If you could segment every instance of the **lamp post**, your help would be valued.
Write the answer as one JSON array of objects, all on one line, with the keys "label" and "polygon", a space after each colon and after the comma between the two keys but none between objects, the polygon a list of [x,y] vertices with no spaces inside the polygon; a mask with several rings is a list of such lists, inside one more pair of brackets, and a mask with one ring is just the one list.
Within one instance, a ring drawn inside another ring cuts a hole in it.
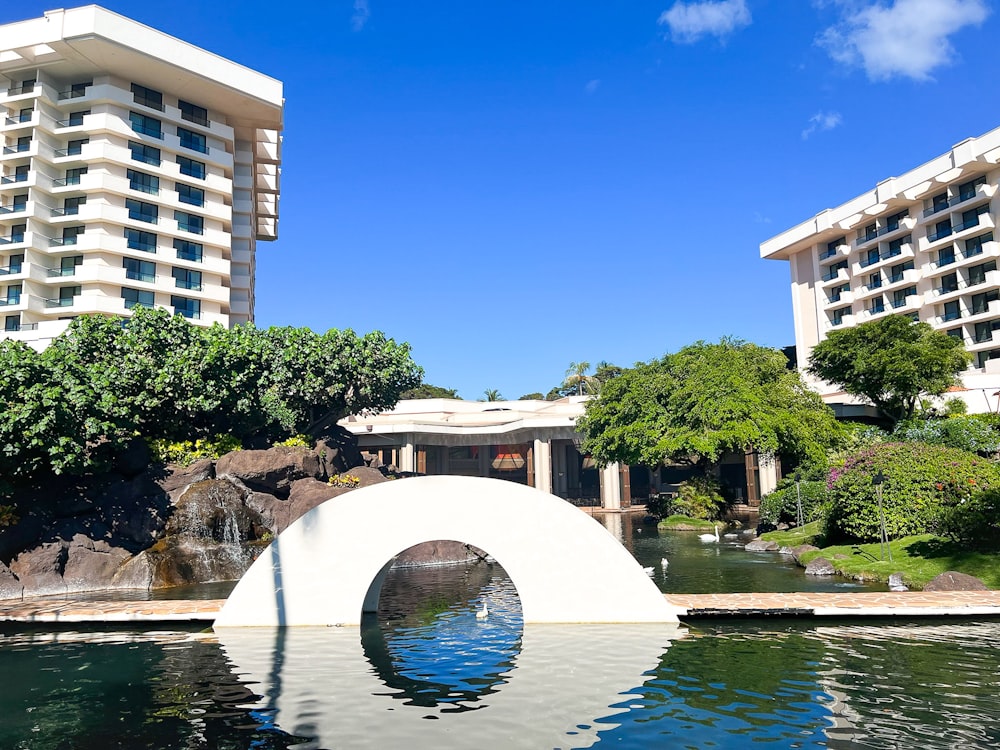
[{"label": "lamp post", "polygon": [[879,516],[880,530],[880,557],[884,561],[887,550],[890,563],[893,561],[891,550],[888,537],[882,498],[882,486],[886,478],[882,472],[878,472],[872,479],[872,483],[876,490]]},{"label": "lamp post", "polygon": [[795,479],[797,498],[797,509],[796,524],[800,529],[804,524],[804,515],[802,506],[800,486],[801,476],[800,472],[796,470],[795,475]]}]

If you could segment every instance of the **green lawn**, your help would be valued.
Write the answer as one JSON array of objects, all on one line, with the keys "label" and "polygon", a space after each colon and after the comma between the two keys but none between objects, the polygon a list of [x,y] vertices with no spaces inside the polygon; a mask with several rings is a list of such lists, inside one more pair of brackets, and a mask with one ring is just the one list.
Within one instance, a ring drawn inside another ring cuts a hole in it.
[{"label": "green lawn", "polygon": [[661,520],[658,525],[659,528],[673,530],[688,530],[707,531],[711,532],[715,526],[725,527],[725,525],[717,521],[711,521],[693,518],[680,515],[672,515]]},{"label": "green lawn", "polygon": [[[889,562],[887,553],[883,561],[879,543],[833,546],[802,554],[800,559],[805,564],[817,557],[824,557],[831,561],[839,574],[860,580],[887,581],[890,574],[901,573],[906,584],[913,589],[919,589],[938,574],[948,571],[958,571],[977,577],[992,589],[1000,589],[1000,554],[973,551],[962,545],[928,534],[923,534],[890,541],[893,562]],[[816,543],[819,531],[819,522],[814,522],[796,530],[764,533],[761,538],[789,546],[806,543]],[[836,560],[837,554],[845,556]]]}]

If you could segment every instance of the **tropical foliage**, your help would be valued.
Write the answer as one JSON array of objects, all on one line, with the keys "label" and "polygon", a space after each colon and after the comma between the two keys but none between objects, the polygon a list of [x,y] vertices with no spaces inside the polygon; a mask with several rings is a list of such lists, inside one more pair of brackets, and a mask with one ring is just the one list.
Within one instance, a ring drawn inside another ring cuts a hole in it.
[{"label": "tropical foliage", "polygon": [[98,467],[134,436],[170,442],[193,441],[223,434],[243,443],[280,440],[298,434],[316,437],[346,414],[391,408],[401,392],[420,383],[421,370],[411,360],[408,345],[396,343],[379,332],[359,336],[350,331],[331,330],[321,335],[304,328],[197,327],[162,310],[137,308],[129,321],[95,315],[78,318],[41,354],[10,339],[0,343],[0,476],[17,479],[43,471],[78,473]]},{"label": "tropical foliage", "polygon": [[759,510],[760,520],[776,524],[781,522],[788,523],[796,522],[798,517],[798,504],[801,499],[804,523],[807,523],[822,518],[828,498],[826,480],[801,481],[797,483],[789,477],[781,480],[775,490],[761,499]]},{"label": "tropical foliage", "polygon": [[957,383],[957,375],[970,363],[970,356],[965,350],[962,340],[934,329],[927,323],[915,322],[904,316],[892,315],[840,330],[831,331],[825,339],[815,346],[810,356],[808,372],[876,405],[891,425],[914,416],[922,396],[938,396]]},{"label": "tropical foliage", "polygon": [[715,344],[699,342],[654,361],[626,370],[604,384],[598,397],[588,403],[578,426],[587,436],[583,449],[603,465],[614,461],[651,466],[669,462],[693,462],[707,466],[718,461],[725,452],[753,450],[767,454],[779,453],[825,465],[826,451],[836,443],[841,432],[831,410],[802,381],[797,372],[787,368],[787,360],[781,352],[734,339],[725,339]]}]

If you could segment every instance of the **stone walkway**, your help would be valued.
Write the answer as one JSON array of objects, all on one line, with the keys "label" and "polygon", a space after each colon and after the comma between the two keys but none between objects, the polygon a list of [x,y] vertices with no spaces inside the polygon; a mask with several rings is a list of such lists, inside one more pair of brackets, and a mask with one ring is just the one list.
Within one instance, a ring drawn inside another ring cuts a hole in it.
[{"label": "stone walkway", "polygon": [[[948,616],[974,617],[985,616],[1000,616],[1000,591],[966,591],[962,592],[905,592],[718,594],[673,594],[665,596],[670,603],[687,611],[683,618],[769,616],[844,617],[897,616],[901,617]],[[224,600],[83,601],[46,598],[0,601],[0,623],[40,624],[169,623],[197,622],[211,624],[224,604]]]}]

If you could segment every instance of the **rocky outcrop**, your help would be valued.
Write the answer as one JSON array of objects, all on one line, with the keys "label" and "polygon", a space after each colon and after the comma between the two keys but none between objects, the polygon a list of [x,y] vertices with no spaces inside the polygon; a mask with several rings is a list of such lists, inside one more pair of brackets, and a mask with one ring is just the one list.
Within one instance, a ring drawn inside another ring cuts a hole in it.
[{"label": "rocky outcrop", "polygon": [[805,569],[805,574],[813,576],[830,576],[836,573],[833,563],[826,558],[822,557],[818,557],[809,562]]},{"label": "rocky outcrop", "polygon": [[[44,484],[22,491],[14,499],[20,518],[16,525],[0,530],[0,598],[69,593],[110,588],[150,588],[239,578],[272,537],[321,502],[354,489],[387,480],[381,471],[364,465],[352,435],[335,433],[314,449],[282,447],[229,453],[216,461],[204,459],[185,467],[149,466],[146,446],[136,440],[115,460],[113,472],[87,481],[54,477]],[[330,475],[342,477],[337,487],[326,482]]]},{"label": "rocky outcrop", "polygon": [[777,543],[760,539],[755,539],[745,545],[745,550],[751,552],[762,552],[779,551],[779,546]]},{"label": "rocky outcrop", "polygon": [[925,591],[975,591],[988,590],[988,587],[979,579],[970,575],[955,571],[945,571],[934,578],[922,589]]},{"label": "rocky outcrop", "polygon": [[456,541],[434,541],[416,545],[400,553],[395,560],[395,565],[402,567],[408,567],[473,562],[486,559],[486,553],[476,547]]}]

